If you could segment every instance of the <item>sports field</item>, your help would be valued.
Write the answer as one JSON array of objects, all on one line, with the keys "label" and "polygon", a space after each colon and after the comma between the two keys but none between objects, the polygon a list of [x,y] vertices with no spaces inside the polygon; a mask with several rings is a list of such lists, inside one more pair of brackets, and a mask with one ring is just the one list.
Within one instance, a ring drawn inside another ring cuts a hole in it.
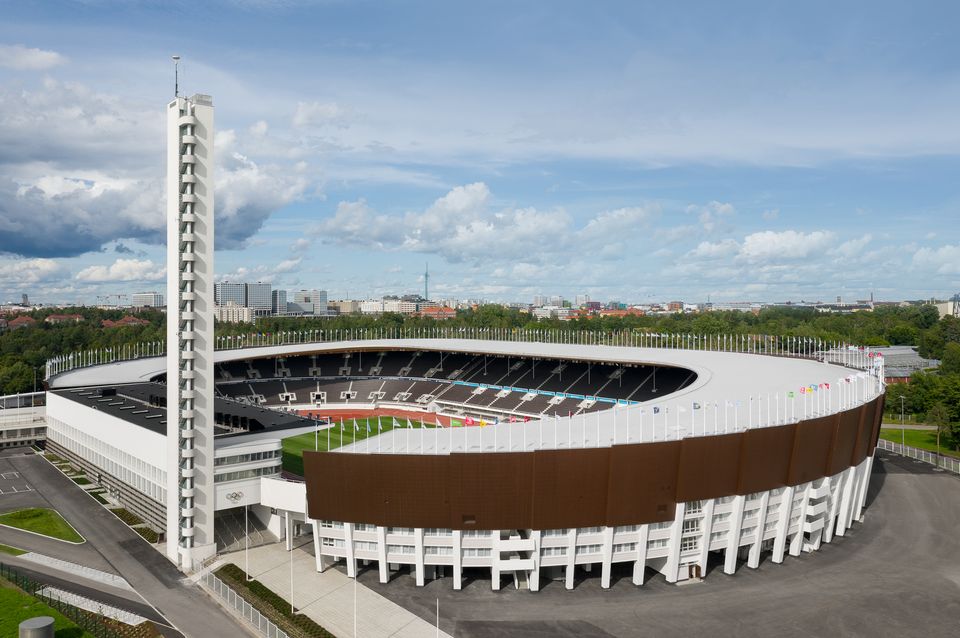
[{"label": "sports field", "polygon": [[331,428],[322,429],[315,433],[307,433],[283,439],[283,470],[303,477],[303,452],[307,450],[328,451],[390,431],[395,428],[395,423],[402,427],[412,426],[419,429],[422,425],[427,428],[437,427],[433,422],[383,416],[366,418],[346,419],[337,423]]}]

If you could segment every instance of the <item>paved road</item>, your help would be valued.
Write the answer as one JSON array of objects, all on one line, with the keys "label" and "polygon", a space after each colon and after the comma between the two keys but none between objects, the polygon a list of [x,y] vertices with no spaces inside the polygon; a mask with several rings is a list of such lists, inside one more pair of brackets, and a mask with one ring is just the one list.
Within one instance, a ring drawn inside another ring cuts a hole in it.
[{"label": "paved road", "polygon": [[[15,470],[20,472],[49,505],[60,512],[87,540],[87,545],[93,548],[110,567],[106,570],[121,576],[162,615],[174,626],[188,636],[205,638],[249,635],[246,630],[227,614],[201,589],[188,580],[165,558],[139,536],[41,457],[37,455],[5,457]],[[90,564],[78,558],[61,555],[57,557],[83,564]]]},{"label": "paved road", "polygon": [[600,590],[598,577],[581,579],[574,591],[566,591],[560,583],[551,583],[536,594],[507,587],[492,593],[488,579],[479,578],[454,593],[447,578],[417,589],[408,575],[400,575],[386,585],[379,585],[375,569],[361,573],[361,582],[426,619],[434,619],[437,597],[440,601],[441,628],[460,638],[579,636],[602,638],[609,636],[926,636],[957,636],[960,600],[960,480],[923,464],[881,452],[875,467],[864,521],[817,552],[787,559],[781,566],[766,560],[756,571],[743,566],[731,577],[714,567],[703,583],[677,587],[656,576],[639,589],[630,584],[628,571],[617,572],[619,579],[609,591]]}]

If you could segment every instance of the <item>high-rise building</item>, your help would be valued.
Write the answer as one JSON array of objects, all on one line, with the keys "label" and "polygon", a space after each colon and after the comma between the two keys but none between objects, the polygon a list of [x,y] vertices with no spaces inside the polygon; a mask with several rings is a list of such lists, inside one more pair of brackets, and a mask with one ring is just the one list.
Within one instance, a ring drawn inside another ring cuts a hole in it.
[{"label": "high-rise building", "polygon": [[246,292],[246,306],[254,310],[254,316],[262,316],[270,313],[272,309],[272,285],[268,283],[257,282],[245,284]]},{"label": "high-rise building", "polygon": [[271,308],[272,314],[277,315],[287,314],[287,290],[277,290],[272,290],[271,295]]},{"label": "high-rise building", "polygon": [[293,293],[293,302],[296,312],[309,315],[327,315],[327,292],[324,290],[300,290]]},{"label": "high-rise building", "polygon": [[158,292],[140,292],[131,294],[131,303],[133,307],[162,307],[164,304],[164,295]]},{"label": "high-rise building", "polygon": [[582,294],[580,295],[576,295],[575,300],[575,307],[581,307],[587,304],[590,300],[590,295]]},{"label": "high-rise building", "polygon": [[167,294],[168,308],[167,331],[167,409],[166,432],[167,455],[165,503],[166,513],[166,550],[169,558],[185,569],[191,569],[201,561],[215,554],[214,519],[214,388],[213,384],[214,324],[214,111],[211,97],[199,94],[189,98],[177,97],[167,105]]},{"label": "high-rise building", "polygon": [[214,288],[214,300],[216,305],[225,305],[232,303],[241,306],[247,306],[247,288],[248,284],[231,282],[217,282]]}]

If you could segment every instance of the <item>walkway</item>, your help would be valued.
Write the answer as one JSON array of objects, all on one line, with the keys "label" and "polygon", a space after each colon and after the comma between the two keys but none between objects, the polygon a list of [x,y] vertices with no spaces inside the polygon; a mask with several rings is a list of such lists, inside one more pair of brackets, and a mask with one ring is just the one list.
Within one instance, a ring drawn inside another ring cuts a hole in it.
[{"label": "walkway", "polygon": [[[438,636],[450,638],[448,633],[437,631],[434,625],[366,587],[332,567],[321,573],[316,572],[311,540],[307,536],[297,540],[299,545],[294,551],[293,564],[294,602],[298,610],[304,613],[340,638],[359,636],[366,638],[422,638],[426,636]],[[290,597],[290,557],[282,542],[251,549],[249,553],[249,573],[287,601]],[[243,568],[245,564],[243,551],[222,555],[225,561],[234,563]]]}]

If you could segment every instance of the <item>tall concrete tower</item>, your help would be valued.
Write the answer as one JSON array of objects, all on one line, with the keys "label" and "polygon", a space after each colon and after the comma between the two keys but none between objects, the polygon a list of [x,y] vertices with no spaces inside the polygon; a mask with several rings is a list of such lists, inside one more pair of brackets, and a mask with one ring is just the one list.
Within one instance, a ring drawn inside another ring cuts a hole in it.
[{"label": "tall concrete tower", "polygon": [[167,445],[166,536],[168,557],[186,570],[215,553],[214,522],[214,447],[213,326],[214,292],[214,111],[211,96],[197,95],[187,98],[177,96],[168,106],[167,113],[167,304]]}]

